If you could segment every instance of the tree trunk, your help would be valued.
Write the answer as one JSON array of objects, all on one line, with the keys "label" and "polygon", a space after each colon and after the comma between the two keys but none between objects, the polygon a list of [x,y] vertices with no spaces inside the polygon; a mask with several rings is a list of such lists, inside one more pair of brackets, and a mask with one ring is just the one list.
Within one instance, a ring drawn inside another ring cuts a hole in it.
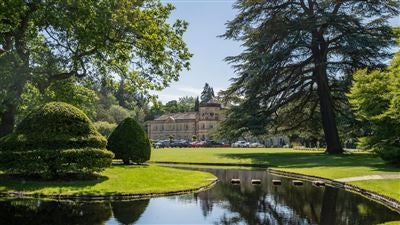
[{"label": "tree trunk", "polygon": [[330,90],[328,83],[328,77],[327,79],[326,69],[319,69],[317,76],[318,92],[320,104],[320,109],[325,139],[327,146],[326,152],[330,154],[339,154],[343,153],[343,150],[340,141],[337,128],[335,114],[333,106],[333,102]]},{"label": "tree trunk", "polygon": [[[0,123],[0,137],[4,136],[12,132],[14,128],[18,101],[19,101],[24,88],[30,74],[29,65],[30,54],[27,50],[26,36],[29,25],[29,20],[31,15],[36,9],[36,4],[31,4],[27,13],[21,17],[21,20],[18,27],[11,38],[14,38],[14,45],[15,51],[18,55],[18,59],[14,59],[13,63],[14,65],[13,83],[10,86],[6,91],[6,95],[5,100],[2,101],[1,104],[4,110],[0,115],[1,120]],[[6,49],[10,50],[13,48],[10,46],[6,47]],[[21,61],[22,63],[18,62]]]},{"label": "tree trunk", "polygon": [[333,154],[339,154],[343,153],[343,150],[340,141],[337,128],[333,102],[329,85],[327,70],[327,58],[328,46],[325,40],[323,35],[320,31],[314,30],[312,33],[312,47],[311,47],[314,60],[315,68],[313,76],[317,83],[318,89],[318,93],[320,105],[320,110],[326,145],[327,145],[326,153]]},{"label": "tree trunk", "polygon": [[16,105],[11,103],[6,103],[5,105],[4,103],[5,109],[6,110],[2,113],[0,115],[1,120],[0,121],[0,137],[2,137],[12,132],[14,128],[15,123]]},{"label": "tree trunk", "polygon": [[130,159],[128,158],[123,158],[122,160],[124,165],[130,165]]}]

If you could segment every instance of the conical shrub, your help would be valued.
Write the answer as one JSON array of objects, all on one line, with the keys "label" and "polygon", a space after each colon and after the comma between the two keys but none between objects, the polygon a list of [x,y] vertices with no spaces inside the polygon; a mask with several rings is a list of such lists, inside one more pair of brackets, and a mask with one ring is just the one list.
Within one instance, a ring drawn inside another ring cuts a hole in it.
[{"label": "conical shrub", "polygon": [[108,139],[108,143],[107,148],[115,154],[115,158],[123,160],[124,164],[128,164],[131,162],[139,164],[144,162],[150,159],[151,149],[151,145],[146,133],[138,123],[132,118],[127,118],[118,125]]}]

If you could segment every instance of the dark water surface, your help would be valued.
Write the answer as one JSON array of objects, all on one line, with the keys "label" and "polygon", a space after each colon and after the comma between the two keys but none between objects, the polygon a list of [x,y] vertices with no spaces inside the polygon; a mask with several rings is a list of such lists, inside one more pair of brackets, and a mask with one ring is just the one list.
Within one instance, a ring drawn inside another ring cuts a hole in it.
[{"label": "dark water surface", "polygon": [[[0,200],[0,225],[59,225],[146,224],[207,224],[292,225],[306,225],[310,224],[331,225],[368,225],[377,224],[388,221],[400,220],[400,215],[384,206],[355,194],[331,187],[315,187],[308,182],[301,186],[294,186],[290,179],[278,178],[282,180],[282,185],[278,186],[273,185],[271,180],[276,178],[264,171],[204,169],[215,174],[220,180],[214,188],[200,193],[169,197],[154,198],[145,200],[125,201],[86,202],[70,201],[46,201],[35,199],[12,199]],[[239,186],[230,184],[232,178],[240,178],[242,182]],[[261,185],[251,185],[251,179],[262,179]]]}]

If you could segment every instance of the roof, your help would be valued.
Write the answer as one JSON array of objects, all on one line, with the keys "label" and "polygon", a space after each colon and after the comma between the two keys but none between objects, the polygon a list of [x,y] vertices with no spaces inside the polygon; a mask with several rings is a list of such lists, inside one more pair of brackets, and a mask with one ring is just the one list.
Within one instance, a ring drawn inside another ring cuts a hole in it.
[{"label": "roof", "polygon": [[162,115],[155,119],[153,120],[155,121],[159,121],[176,120],[195,120],[196,118],[197,112],[189,112],[185,113],[178,113],[166,114]]}]

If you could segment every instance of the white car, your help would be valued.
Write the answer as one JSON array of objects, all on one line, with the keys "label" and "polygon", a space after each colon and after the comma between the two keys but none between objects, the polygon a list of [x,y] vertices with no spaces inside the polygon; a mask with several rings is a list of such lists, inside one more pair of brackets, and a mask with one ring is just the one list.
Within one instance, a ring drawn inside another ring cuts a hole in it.
[{"label": "white car", "polygon": [[255,148],[261,148],[266,146],[262,144],[257,142],[253,142],[255,143],[251,143],[250,146],[250,147]]},{"label": "white car", "polygon": [[234,143],[233,142],[232,147],[250,147],[250,143],[245,141],[238,141]]}]

